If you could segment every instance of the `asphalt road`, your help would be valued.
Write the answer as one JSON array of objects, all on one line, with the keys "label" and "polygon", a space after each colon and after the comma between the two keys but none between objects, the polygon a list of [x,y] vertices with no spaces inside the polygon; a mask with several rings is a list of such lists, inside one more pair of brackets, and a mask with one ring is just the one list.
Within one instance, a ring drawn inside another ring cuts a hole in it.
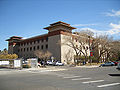
[{"label": "asphalt road", "polygon": [[11,70],[10,72],[7,72],[3,74],[0,71],[0,90],[120,90],[120,71],[116,70],[116,69],[115,65],[114,67],[97,67],[91,68],[71,67],[60,67],[68,70],[60,71],[45,71],[41,72],[37,70],[23,71]]}]

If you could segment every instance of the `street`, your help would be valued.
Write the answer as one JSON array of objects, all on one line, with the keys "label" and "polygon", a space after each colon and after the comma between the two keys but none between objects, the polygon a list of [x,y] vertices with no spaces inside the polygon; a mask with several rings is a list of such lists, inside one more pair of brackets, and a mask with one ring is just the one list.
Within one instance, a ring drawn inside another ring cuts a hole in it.
[{"label": "street", "polygon": [[[37,69],[37,70],[26,70],[21,71],[19,70],[15,70],[7,71],[7,73],[6,74],[5,71],[0,71],[0,90],[119,90],[120,88],[120,71],[116,70],[116,66],[110,67],[95,67],[91,68],[73,67],[66,67],[62,66],[64,67],[58,67],[66,70],[54,71],[46,70],[42,70],[42,71]],[[4,73],[3,75],[2,72],[4,72]],[[57,68],[56,66],[55,68]]]}]

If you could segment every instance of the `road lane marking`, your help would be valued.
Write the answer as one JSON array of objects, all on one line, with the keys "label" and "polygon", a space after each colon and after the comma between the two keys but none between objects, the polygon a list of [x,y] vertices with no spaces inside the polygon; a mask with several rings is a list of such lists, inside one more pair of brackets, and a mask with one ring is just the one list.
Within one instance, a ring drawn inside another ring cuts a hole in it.
[{"label": "road lane marking", "polygon": [[85,84],[88,83],[94,83],[99,82],[103,82],[105,80],[96,80],[94,81],[93,81],[81,82]]},{"label": "road lane marking", "polygon": [[80,76],[70,76],[66,77],[62,77],[65,78],[71,78],[82,77]]},{"label": "road lane marking", "polygon": [[73,80],[81,80],[90,79],[92,78],[79,78],[75,79],[70,79]]},{"label": "road lane marking", "polygon": [[65,75],[57,75],[58,77],[62,77],[67,76],[65,77],[69,76],[72,77],[74,75],[69,75],[63,74]]},{"label": "road lane marking", "polygon": [[110,86],[119,85],[120,83],[110,83],[112,84],[107,84],[96,86],[99,87],[106,87]]}]

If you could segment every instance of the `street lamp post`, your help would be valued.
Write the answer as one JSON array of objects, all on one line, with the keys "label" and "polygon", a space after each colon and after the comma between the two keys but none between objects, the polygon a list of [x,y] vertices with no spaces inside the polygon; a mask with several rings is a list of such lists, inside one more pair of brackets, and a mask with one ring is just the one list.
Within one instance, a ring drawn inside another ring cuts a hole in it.
[{"label": "street lamp post", "polygon": [[89,55],[90,64],[91,66],[91,49],[90,40],[90,36],[88,36],[89,40],[89,44],[90,56]]}]

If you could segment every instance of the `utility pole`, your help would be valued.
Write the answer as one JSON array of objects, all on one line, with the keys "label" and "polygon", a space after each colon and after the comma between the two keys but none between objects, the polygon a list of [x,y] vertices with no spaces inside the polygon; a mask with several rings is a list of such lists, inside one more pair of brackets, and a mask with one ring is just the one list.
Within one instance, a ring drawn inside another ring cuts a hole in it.
[{"label": "utility pole", "polygon": [[90,40],[90,36],[88,36],[89,40],[89,44],[90,56],[89,55],[90,64],[91,66],[91,49]]}]

